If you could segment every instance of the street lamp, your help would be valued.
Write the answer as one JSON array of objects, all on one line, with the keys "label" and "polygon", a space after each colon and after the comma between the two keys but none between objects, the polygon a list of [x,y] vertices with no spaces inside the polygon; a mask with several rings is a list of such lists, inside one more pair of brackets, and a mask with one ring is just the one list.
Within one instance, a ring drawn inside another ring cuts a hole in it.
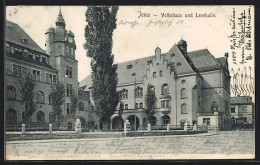
[{"label": "street lamp", "polygon": [[136,92],[136,79],[135,75],[137,74],[133,73],[132,76],[134,76],[134,83],[135,81],[134,86],[134,106],[135,120],[135,138],[136,136],[136,102],[135,98]]}]

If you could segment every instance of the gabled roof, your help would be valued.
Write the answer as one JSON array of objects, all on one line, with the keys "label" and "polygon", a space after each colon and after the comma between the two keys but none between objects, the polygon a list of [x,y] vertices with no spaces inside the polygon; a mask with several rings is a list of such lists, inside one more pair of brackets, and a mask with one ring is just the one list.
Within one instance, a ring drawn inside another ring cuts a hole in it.
[{"label": "gabled roof", "polygon": [[[176,67],[177,75],[183,74],[187,74],[196,72],[196,70],[202,71],[206,71],[212,69],[216,69],[224,66],[226,62],[221,58],[217,59],[206,49],[190,52],[185,57],[176,44],[168,51],[170,52],[162,54],[160,55],[163,56],[167,59],[169,64],[172,62],[174,57],[171,57],[172,53],[179,57],[178,58],[177,61],[173,61],[176,63],[181,62],[181,65]],[[130,83],[134,83],[134,77],[131,75],[135,72],[136,82],[143,82],[146,71],[148,68],[147,61],[153,60],[154,56],[155,55],[151,56],[150,56],[139,59],[129,61],[121,63],[118,64],[118,68],[117,71],[119,80],[118,85]],[[79,86],[81,87],[85,85],[88,85],[87,89],[88,87],[92,86],[92,79],[90,75],[84,79],[80,82]]]},{"label": "gabled roof", "polygon": [[218,61],[224,68],[228,70],[228,65],[227,64],[226,57],[219,57],[221,58],[216,58]]},{"label": "gabled roof", "polygon": [[197,69],[200,71],[204,71],[212,69],[215,69],[221,67],[221,63],[207,50],[209,49],[202,49],[197,51],[189,52],[188,55],[192,61],[196,68]]},{"label": "gabled roof", "polygon": [[[5,37],[6,41],[22,46],[35,51],[46,54],[44,50],[40,48],[26,32],[18,25],[10,21],[6,20],[6,28]],[[25,44],[22,40],[22,39],[26,39],[26,40]]]},{"label": "gabled roof", "polygon": [[[177,45],[178,44],[174,44],[172,48],[169,51],[166,56],[167,56],[166,58],[170,64],[170,62],[174,62],[175,67],[177,74],[178,75],[183,74],[194,73],[194,69],[193,68],[189,62],[187,58],[190,58],[184,55],[183,54]],[[171,57],[172,54],[174,54],[174,57]],[[178,63],[182,64],[178,66]]]}]

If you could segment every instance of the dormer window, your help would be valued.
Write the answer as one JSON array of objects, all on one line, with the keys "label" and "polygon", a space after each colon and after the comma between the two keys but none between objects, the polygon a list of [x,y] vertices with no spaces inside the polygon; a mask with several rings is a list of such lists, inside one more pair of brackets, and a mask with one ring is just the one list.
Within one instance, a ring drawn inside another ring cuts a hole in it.
[{"label": "dormer window", "polygon": [[147,65],[151,64],[152,63],[151,59],[150,61],[147,61]]},{"label": "dormer window", "polygon": [[127,67],[127,69],[131,69],[133,67],[132,64],[128,64]]},{"label": "dormer window", "polygon": [[22,40],[23,43],[26,44],[27,44],[27,39],[23,37]]}]

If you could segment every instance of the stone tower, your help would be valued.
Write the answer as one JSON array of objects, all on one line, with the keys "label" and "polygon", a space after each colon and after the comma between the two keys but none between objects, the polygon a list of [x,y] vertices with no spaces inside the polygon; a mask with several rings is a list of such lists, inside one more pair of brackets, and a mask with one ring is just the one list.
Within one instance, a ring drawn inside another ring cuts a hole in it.
[{"label": "stone tower", "polygon": [[78,62],[75,58],[75,54],[76,46],[74,38],[74,34],[70,31],[65,30],[66,25],[64,20],[60,8],[58,16],[56,20],[56,27],[54,28],[52,27],[47,30],[45,34],[46,38],[46,44],[45,42],[46,49],[46,53],[50,55],[49,64],[54,68],[57,70],[57,76],[59,81],[64,83],[65,89],[65,102],[63,108],[63,114],[65,115],[69,113],[70,109],[70,97],[73,89],[75,92],[77,96],[78,94]]}]

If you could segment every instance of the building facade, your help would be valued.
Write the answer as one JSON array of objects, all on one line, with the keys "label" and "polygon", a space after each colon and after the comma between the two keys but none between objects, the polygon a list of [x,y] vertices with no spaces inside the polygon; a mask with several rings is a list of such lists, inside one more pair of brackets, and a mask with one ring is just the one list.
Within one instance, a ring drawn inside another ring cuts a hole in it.
[{"label": "building facade", "polygon": [[[24,71],[29,71],[32,75],[34,80],[36,81],[35,94],[34,100],[36,104],[36,110],[31,117],[31,122],[44,123],[49,123],[51,118],[52,110],[50,95],[52,85],[59,81],[63,83],[65,87],[65,94],[64,103],[62,107],[62,114],[65,118],[65,127],[73,129],[74,121],[75,119],[70,117],[71,99],[70,100],[73,90],[78,97],[84,102],[88,98],[83,98],[78,92],[78,62],[75,57],[76,44],[74,38],[74,34],[70,31],[66,31],[66,25],[60,9],[56,22],[56,28],[51,27],[45,32],[46,42],[45,44],[46,50],[41,49],[23,29],[18,25],[9,21],[6,21],[5,65],[5,91],[6,95],[5,108],[6,120],[8,124],[16,124],[25,122],[25,111],[24,106],[20,103],[21,97],[19,90],[19,79]],[[91,106],[88,101],[76,111],[75,118],[80,118],[83,123],[87,123],[89,119],[88,110],[87,112],[86,107]]]},{"label": "building facade", "polygon": [[[124,106],[124,110],[122,115],[118,115],[118,110],[111,118],[110,129],[122,129],[124,121],[129,119],[132,131],[135,125],[135,119],[137,129],[142,129],[146,127],[148,123],[147,117],[144,112],[145,104],[145,96],[148,84],[151,84],[157,98],[155,108],[156,113],[151,118],[151,125],[164,126],[168,124],[183,126],[186,122],[188,125],[199,124],[213,125],[220,127],[229,127],[230,121],[229,102],[230,104],[230,78],[227,59],[228,54],[220,58],[215,58],[207,49],[191,52],[187,52],[187,42],[181,39],[178,44],[174,44],[170,50],[166,53],[161,53],[161,49],[157,47],[154,55],[135,60],[119,63],[117,72],[119,81],[117,88],[121,95],[120,103]],[[91,75],[80,82],[80,86],[89,86],[87,90],[91,92]],[[213,121],[207,116],[213,116],[217,114],[217,122]]]},{"label": "building facade", "polygon": [[252,101],[252,97],[248,96],[239,96],[235,97],[231,97],[230,109],[231,115],[231,122],[232,126],[244,124],[251,125],[253,126],[254,124],[254,105]]}]

